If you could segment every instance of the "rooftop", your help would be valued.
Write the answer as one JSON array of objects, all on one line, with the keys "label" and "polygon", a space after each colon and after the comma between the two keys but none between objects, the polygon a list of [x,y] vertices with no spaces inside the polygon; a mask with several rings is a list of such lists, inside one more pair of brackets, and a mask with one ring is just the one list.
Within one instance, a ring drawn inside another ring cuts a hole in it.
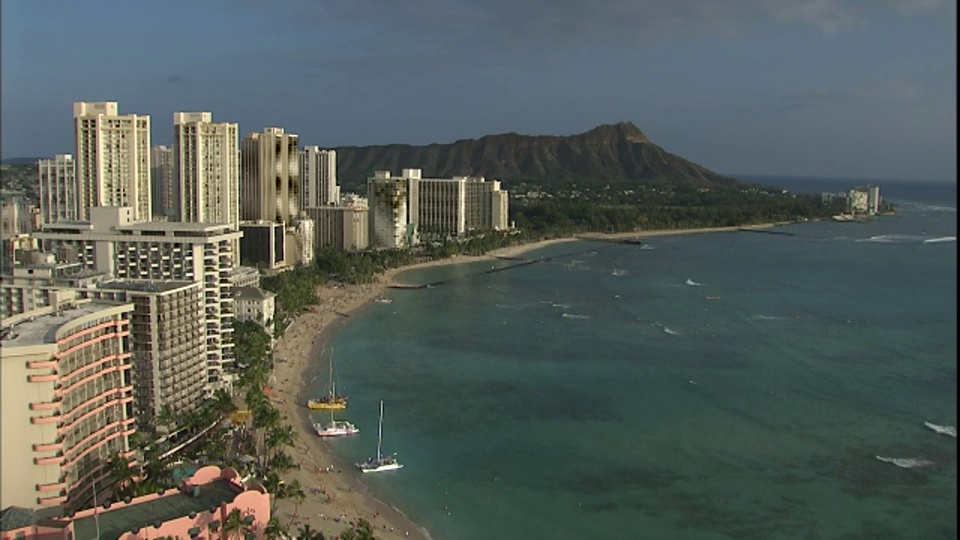
[{"label": "rooftop", "polygon": [[[156,523],[174,520],[194,513],[208,512],[234,500],[238,493],[228,480],[218,480],[199,486],[199,495],[195,496],[181,492],[137,504],[125,505],[112,510],[99,511],[99,539],[104,540],[116,540],[124,533],[137,529],[145,529],[152,526]],[[97,522],[92,515],[74,521],[75,534],[77,539],[97,538]]]},{"label": "rooftop", "polygon": [[0,531],[10,531],[36,524],[38,520],[35,512],[32,510],[14,506],[11,506],[0,511]]},{"label": "rooftop", "polygon": [[235,293],[236,297],[245,299],[264,300],[277,296],[276,294],[256,287],[235,287]]},{"label": "rooftop", "polygon": [[48,312],[29,317],[10,327],[9,335],[5,331],[2,339],[4,347],[17,347],[56,343],[56,332],[63,325],[77,318],[95,313],[103,309],[118,305],[99,302],[90,302],[64,308],[59,311]]},{"label": "rooftop", "polygon": [[150,292],[161,293],[191,286],[200,282],[195,282],[183,280],[114,280],[98,284],[98,289],[121,290],[125,290],[143,292]]}]

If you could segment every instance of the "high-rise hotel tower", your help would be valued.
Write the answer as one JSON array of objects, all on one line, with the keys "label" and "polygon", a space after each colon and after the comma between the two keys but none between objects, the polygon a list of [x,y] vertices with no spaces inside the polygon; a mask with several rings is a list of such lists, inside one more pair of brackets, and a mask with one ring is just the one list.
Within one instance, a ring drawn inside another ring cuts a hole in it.
[{"label": "high-rise hotel tower", "polygon": [[213,123],[211,112],[176,112],[174,116],[173,175],[175,189],[179,195],[177,215],[177,220],[184,222],[230,224],[237,231],[239,224],[239,179],[240,175],[238,139],[238,125],[234,123]]},{"label": "high-rise hotel tower", "polygon": [[117,102],[74,102],[73,107],[76,151],[75,155],[78,190],[78,211],[80,220],[89,220],[90,208],[101,206],[127,206],[133,208],[134,220],[152,220],[150,179],[151,171],[150,116],[137,114],[119,115]]},{"label": "high-rise hotel tower", "polygon": [[262,133],[252,133],[241,142],[241,173],[240,194],[241,206],[240,211],[242,220],[289,223],[299,216],[300,208],[300,193],[298,135],[283,132],[283,128],[269,127]]}]

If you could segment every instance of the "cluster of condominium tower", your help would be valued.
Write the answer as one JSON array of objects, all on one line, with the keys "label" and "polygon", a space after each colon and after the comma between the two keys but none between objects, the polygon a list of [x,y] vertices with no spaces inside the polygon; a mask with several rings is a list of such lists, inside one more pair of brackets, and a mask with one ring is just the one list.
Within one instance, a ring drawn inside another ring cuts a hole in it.
[{"label": "cluster of condominium tower", "polygon": [[91,504],[92,486],[109,484],[108,462],[118,455],[134,458],[128,438],[137,430],[162,434],[161,416],[165,409],[178,416],[195,409],[218,390],[231,392],[238,368],[233,350],[233,320],[252,319],[267,327],[273,319],[274,295],[259,289],[260,273],[310,263],[315,250],[328,247],[345,250],[412,247],[421,242],[460,237],[474,231],[507,229],[507,194],[497,181],[479,177],[423,178],[420,169],[404,169],[398,177],[378,170],[367,180],[367,196],[339,192],[336,151],[312,146],[299,147],[299,137],[274,126],[240,140],[237,123],[215,122],[210,112],[176,112],[172,145],[152,146],[150,116],[120,113],[117,102],[74,103],[75,151],[38,162],[40,231],[4,231],[3,269],[0,284],[0,367],[2,371],[2,504],[55,512],[73,511]]}]

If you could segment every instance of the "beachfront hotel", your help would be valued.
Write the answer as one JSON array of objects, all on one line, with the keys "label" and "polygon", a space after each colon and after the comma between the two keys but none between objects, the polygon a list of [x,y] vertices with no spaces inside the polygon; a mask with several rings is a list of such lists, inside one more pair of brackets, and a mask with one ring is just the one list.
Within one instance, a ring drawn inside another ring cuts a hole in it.
[{"label": "beachfront hotel", "polygon": [[[423,178],[421,169],[403,169],[399,177],[393,177],[389,171],[377,171],[368,181],[372,243],[378,247],[400,247],[386,244],[391,230],[395,236],[402,230],[407,233],[408,241],[407,245],[411,245],[409,231],[420,237],[440,238],[461,236],[471,231],[488,230],[506,230],[508,226],[508,193],[500,189],[500,181],[487,181],[484,177],[458,176],[450,178]],[[397,215],[398,211],[394,202],[400,195],[395,192],[405,189],[405,215],[403,220]],[[378,196],[383,200],[375,201]]]},{"label": "beachfront hotel", "polygon": [[41,223],[52,223],[64,220],[70,221],[78,219],[78,208],[76,174],[76,166],[72,154],[58,154],[52,159],[42,159],[38,161],[38,171]]},{"label": "beachfront hotel", "polygon": [[367,189],[369,210],[368,217],[369,223],[368,228],[371,247],[384,248],[404,248],[415,244],[415,227],[408,221],[408,203],[410,195],[409,182],[408,177],[392,177],[390,171],[375,171],[374,176],[368,178]]},{"label": "beachfront hotel", "polygon": [[[189,478],[182,480],[180,487],[121,501],[107,502],[97,507],[69,513],[59,517],[45,517],[40,513],[21,507],[6,507],[0,514],[0,521],[6,525],[0,532],[0,540],[81,540],[94,539],[141,540],[165,538],[210,540],[232,538],[264,538],[265,528],[271,517],[270,495],[262,485],[257,483],[245,484],[235,469],[228,467],[207,466],[199,469]],[[243,529],[239,532],[223,530],[228,518],[235,511],[239,512]]]},{"label": "beachfront hotel", "polygon": [[75,134],[75,147],[76,176],[78,187],[78,219],[90,219],[90,208],[101,206],[129,206],[132,210],[134,219],[148,221],[152,219],[151,195],[151,163],[150,116],[133,114],[119,115],[117,102],[74,102],[73,107]]},{"label": "beachfront hotel", "polygon": [[203,283],[196,281],[158,280],[110,280],[76,292],[85,297],[129,303],[135,306],[130,318],[130,351],[133,369],[134,405],[138,431],[149,433],[165,432],[169,426],[161,425],[162,411],[166,409],[179,415],[187,414],[199,408],[206,394],[205,389],[207,384],[206,339],[204,328],[204,296]]},{"label": "beachfront hotel", "polygon": [[217,388],[229,388],[232,376],[227,372],[233,365],[233,345],[231,340],[234,298],[229,277],[237,265],[234,245],[243,233],[234,230],[230,224],[179,223],[173,222],[135,222],[130,208],[102,207],[91,209],[91,221],[51,224],[35,235],[41,241],[44,251],[56,253],[58,260],[78,261],[84,270],[106,273],[118,279],[151,280],[182,280],[203,283],[203,323],[206,345],[207,391],[211,395]]},{"label": "beachfront hotel", "polygon": [[316,249],[319,250],[330,247],[343,251],[358,251],[367,249],[369,245],[369,207],[366,199],[352,194],[345,194],[338,204],[306,208],[305,214],[316,223]]},{"label": "beachfront hotel", "polygon": [[106,486],[109,478],[108,461],[118,455],[131,456],[128,437],[134,433],[133,392],[129,346],[131,304],[79,301],[69,306],[43,308],[4,319],[0,325],[0,360],[2,392],[0,414],[5,435],[2,439],[0,496],[4,507],[13,506],[36,510],[65,508],[69,511],[90,506],[96,485]]}]

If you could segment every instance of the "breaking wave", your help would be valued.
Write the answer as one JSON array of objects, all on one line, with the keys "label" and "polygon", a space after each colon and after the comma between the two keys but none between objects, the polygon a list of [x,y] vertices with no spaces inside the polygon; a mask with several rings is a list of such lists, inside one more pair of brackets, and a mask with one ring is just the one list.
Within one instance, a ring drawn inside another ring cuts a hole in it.
[{"label": "breaking wave", "polygon": [[590,319],[590,316],[586,315],[576,314],[566,313],[566,312],[562,314],[563,319],[564,318],[571,319]]},{"label": "breaking wave", "polygon": [[956,438],[957,436],[957,431],[955,426],[939,425],[924,421],[924,425],[927,427],[937,433],[950,436]]},{"label": "breaking wave", "polygon": [[876,456],[876,459],[883,462],[890,463],[898,467],[906,469],[922,468],[934,465],[932,461],[915,458],[893,458],[880,456]]},{"label": "breaking wave", "polygon": [[703,284],[693,281],[694,280],[688,278],[685,283],[686,285],[691,286],[700,286]]},{"label": "breaking wave", "polygon": [[938,243],[947,242],[956,242],[956,236],[949,236],[947,237],[943,237],[928,239],[923,241],[924,244]]}]

